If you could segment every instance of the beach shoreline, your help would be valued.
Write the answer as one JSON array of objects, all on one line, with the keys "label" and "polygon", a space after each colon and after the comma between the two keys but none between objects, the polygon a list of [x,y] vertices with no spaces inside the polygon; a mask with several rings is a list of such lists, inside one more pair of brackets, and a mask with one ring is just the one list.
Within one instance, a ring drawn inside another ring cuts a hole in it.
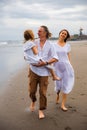
[{"label": "beach shoreline", "polygon": [[[38,100],[37,100],[36,107],[34,112],[30,112],[29,109],[30,99],[28,95],[28,66],[26,65],[18,71],[9,79],[6,85],[6,90],[0,96],[0,130],[11,130],[9,129],[16,130],[34,130],[34,129],[38,130],[42,130],[46,129],[51,130],[87,130],[87,105],[86,101],[87,95],[87,64],[87,43],[85,42],[84,44],[80,43],[75,45],[72,43],[71,62],[74,68],[75,72],[75,83],[74,87],[72,91],[68,96],[67,102],[66,104],[68,108],[68,110],[67,112],[63,112],[60,107],[61,103],[61,96],[59,104],[56,104],[55,102],[56,94],[54,90],[54,83],[51,77],[49,77],[49,83],[47,95],[48,99],[48,104],[47,109],[45,112],[46,117],[42,120],[39,120],[38,115]],[[37,99],[39,98],[38,93],[37,95]]]}]

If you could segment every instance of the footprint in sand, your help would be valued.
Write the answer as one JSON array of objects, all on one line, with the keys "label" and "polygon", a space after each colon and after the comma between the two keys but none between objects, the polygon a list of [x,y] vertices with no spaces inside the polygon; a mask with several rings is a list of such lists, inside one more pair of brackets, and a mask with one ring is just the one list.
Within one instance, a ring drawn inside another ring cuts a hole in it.
[{"label": "footprint in sand", "polygon": [[73,130],[68,126],[64,129],[67,130]]},{"label": "footprint in sand", "polygon": [[68,108],[70,108],[72,112],[77,112],[76,108],[72,107],[73,106],[68,106]]}]

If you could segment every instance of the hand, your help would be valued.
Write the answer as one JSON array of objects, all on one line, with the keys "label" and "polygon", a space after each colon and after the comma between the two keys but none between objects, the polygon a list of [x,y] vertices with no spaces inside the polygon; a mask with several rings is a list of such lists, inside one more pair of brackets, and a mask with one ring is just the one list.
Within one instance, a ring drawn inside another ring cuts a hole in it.
[{"label": "hand", "polygon": [[40,67],[46,65],[46,62],[41,61],[37,64],[32,64],[33,66]]}]

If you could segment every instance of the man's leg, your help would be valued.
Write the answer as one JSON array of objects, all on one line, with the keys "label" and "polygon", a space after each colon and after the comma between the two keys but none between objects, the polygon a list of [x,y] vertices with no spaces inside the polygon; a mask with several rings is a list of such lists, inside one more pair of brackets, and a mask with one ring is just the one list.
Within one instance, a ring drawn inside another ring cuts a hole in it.
[{"label": "man's leg", "polygon": [[36,99],[37,101],[36,96],[37,88],[38,80],[38,76],[30,70],[29,75],[29,95],[32,101],[30,107],[31,111],[34,111],[35,105]]},{"label": "man's leg", "polygon": [[39,109],[39,118],[44,118],[45,117],[43,112],[44,108],[45,110],[47,106],[47,100],[46,95],[48,83],[48,76],[42,76],[44,77],[40,77],[40,83],[39,81],[40,84],[39,85],[40,89],[39,87],[40,100],[39,99],[40,103],[38,104],[40,104]]}]

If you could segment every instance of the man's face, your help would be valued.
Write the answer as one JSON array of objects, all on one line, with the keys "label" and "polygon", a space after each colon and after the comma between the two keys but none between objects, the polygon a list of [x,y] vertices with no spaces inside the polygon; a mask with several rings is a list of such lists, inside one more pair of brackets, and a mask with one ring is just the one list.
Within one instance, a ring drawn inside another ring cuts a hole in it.
[{"label": "man's face", "polygon": [[46,33],[43,27],[40,27],[38,31],[38,34],[39,38],[46,37]]}]

